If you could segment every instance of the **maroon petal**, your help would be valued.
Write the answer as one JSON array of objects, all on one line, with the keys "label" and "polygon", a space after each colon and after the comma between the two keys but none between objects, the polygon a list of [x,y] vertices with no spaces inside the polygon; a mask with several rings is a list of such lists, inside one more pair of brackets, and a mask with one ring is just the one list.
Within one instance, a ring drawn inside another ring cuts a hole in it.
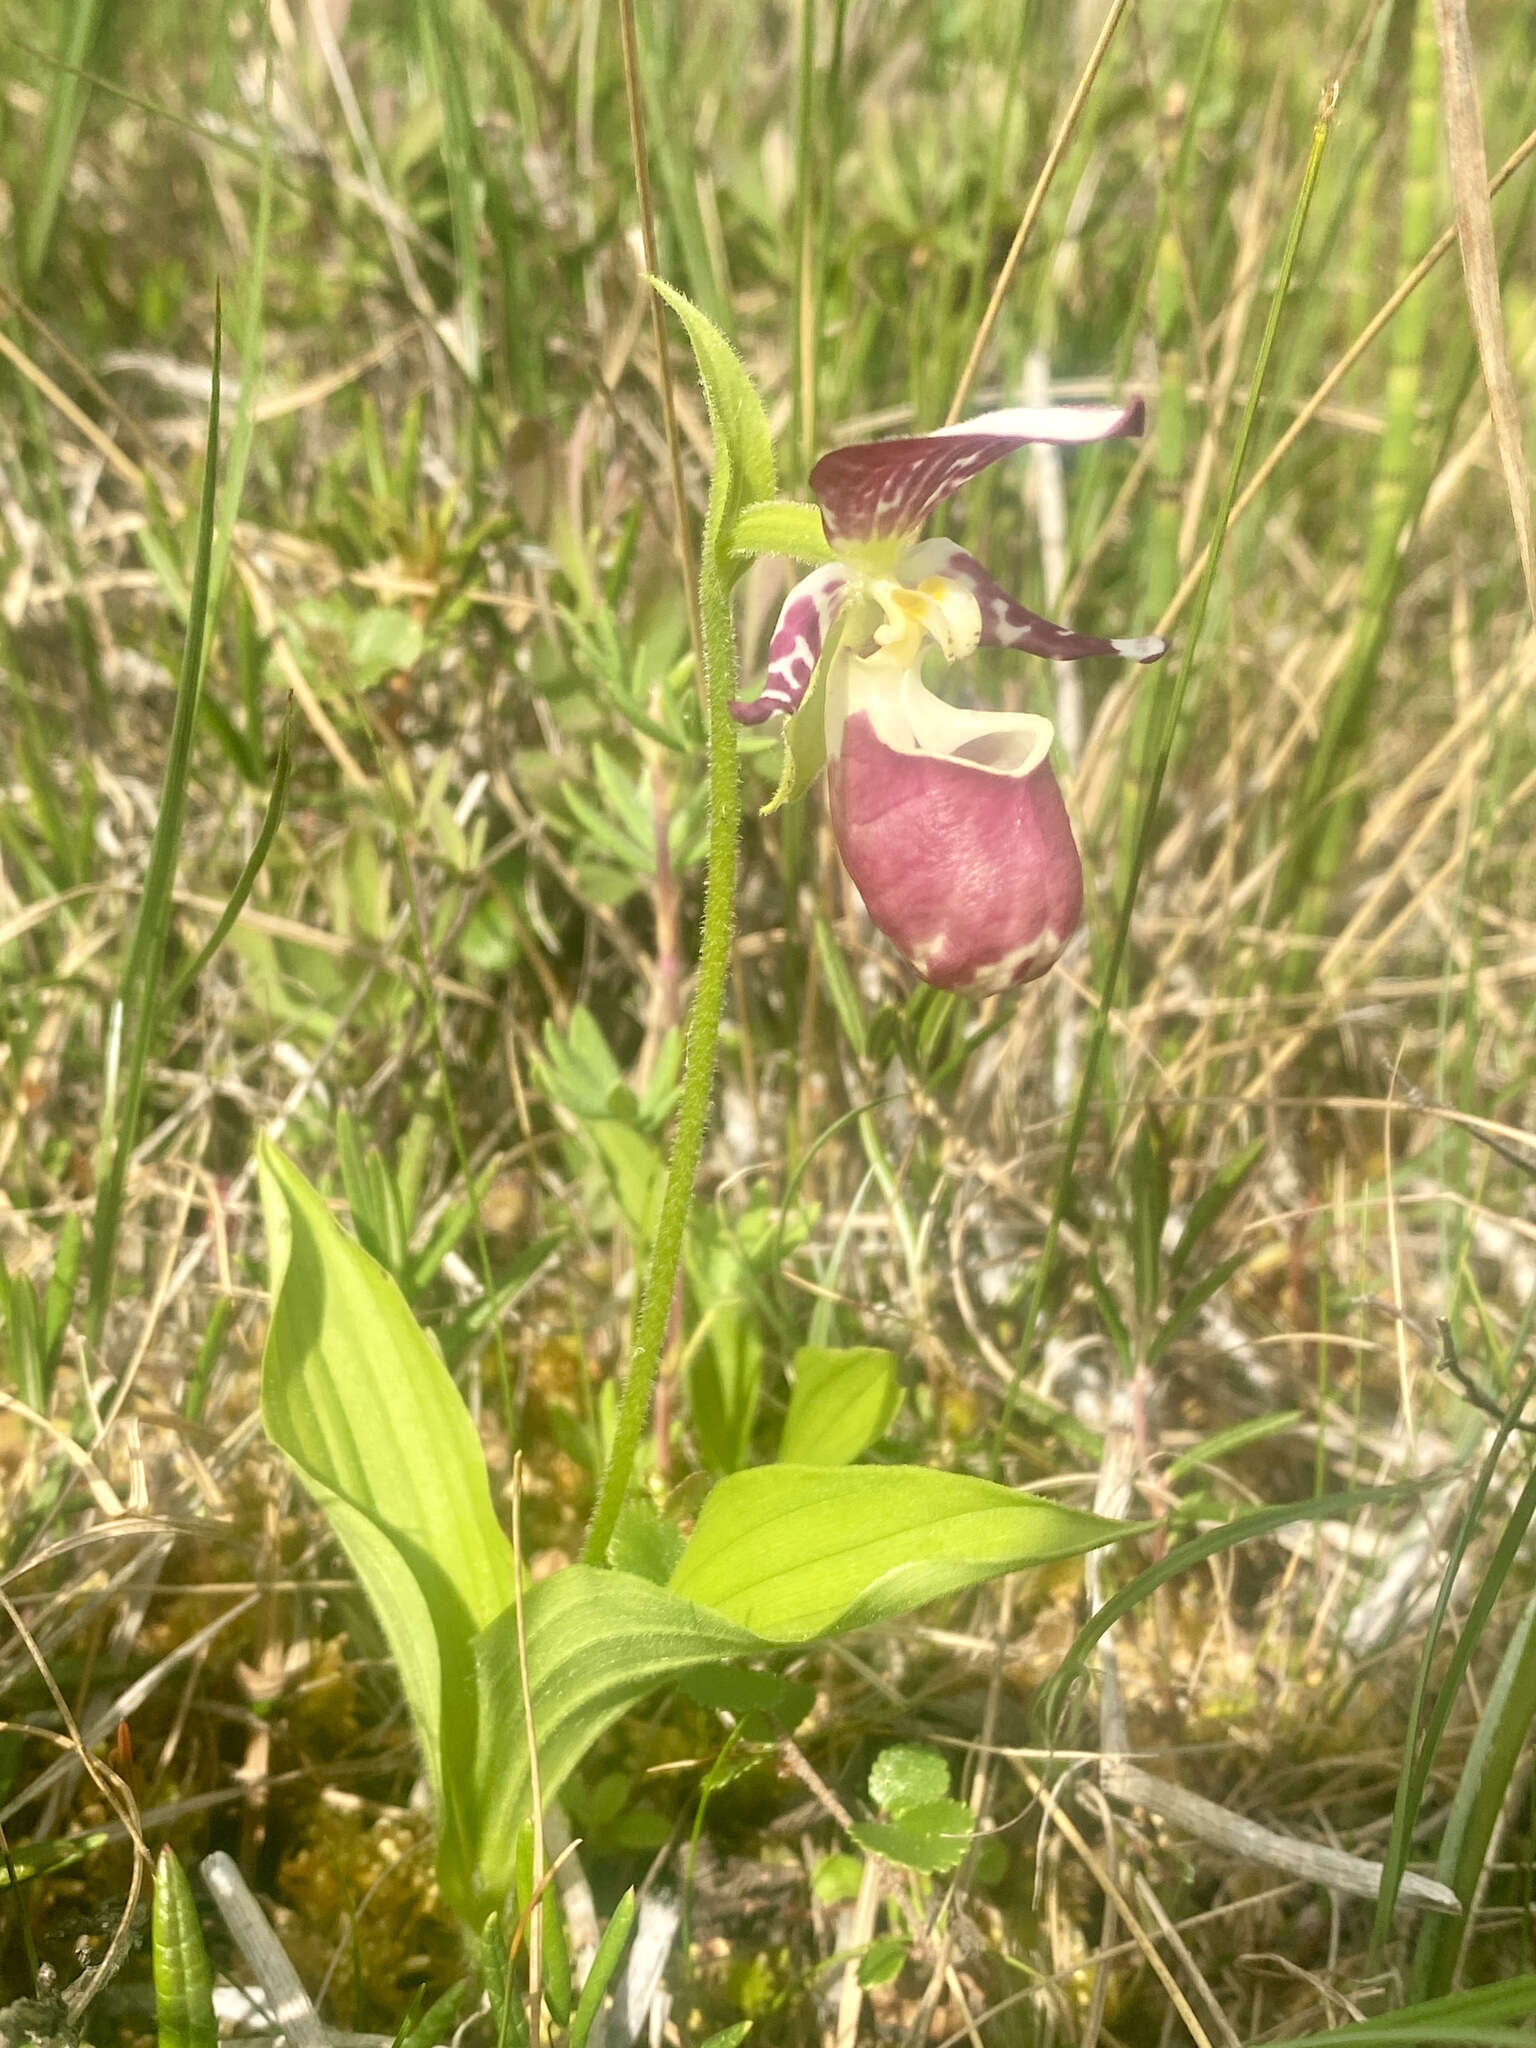
[{"label": "maroon petal", "polygon": [[1157,634],[1131,638],[1109,638],[1078,633],[1037,615],[1010,597],[973,556],[948,540],[936,538],[913,547],[903,557],[897,573],[902,583],[916,585],[927,577],[938,576],[962,583],[978,600],[982,621],[981,644],[1021,649],[1054,660],[1073,660],[1095,656],[1116,656],[1143,663],[1158,661],[1167,650],[1167,642]]},{"label": "maroon petal", "polygon": [[770,644],[768,668],[763,690],[755,700],[733,700],[730,711],[740,724],[756,726],[778,712],[791,713],[797,708],[813,676],[827,631],[835,615],[848,578],[843,568],[833,565],[815,569],[791,589],[781,610]]},{"label": "maroon petal", "polygon": [[828,782],[833,826],[840,853],[875,923],[929,983],[972,996],[992,993],[1038,977],[1056,960],[1081,918],[1083,871],[1049,755],[1053,728],[1040,717],[957,711],[924,691],[915,671],[896,672],[878,658],[838,657],[828,684]]},{"label": "maroon petal", "polygon": [[1071,445],[1139,434],[1144,426],[1144,404],[1138,399],[1123,407],[1101,406],[1010,408],[925,435],[854,444],[826,453],[811,470],[810,486],[821,508],[828,540],[837,550],[916,534],[933,508],[991,464],[1032,441]]}]

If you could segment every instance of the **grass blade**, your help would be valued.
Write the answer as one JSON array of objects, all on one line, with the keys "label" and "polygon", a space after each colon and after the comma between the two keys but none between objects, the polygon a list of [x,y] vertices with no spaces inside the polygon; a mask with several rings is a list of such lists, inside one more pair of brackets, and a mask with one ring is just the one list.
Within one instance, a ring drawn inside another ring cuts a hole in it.
[{"label": "grass blade", "polygon": [[[1297,911],[1301,931],[1316,931],[1326,908],[1328,888],[1351,838],[1360,799],[1341,791],[1368,725],[1384,648],[1404,570],[1401,538],[1415,517],[1427,479],[1420,450],[1418,409],[1428,345],[1431,299],[1422,290],[1411,297],[1394,325],[1386,388],[1381,449],[1371,501],[1371,516],[1350,655],[1324,707],[1322,728],[1291,806],[1291,846],[1272,893],[1271,918],[1277,924]],[[1415,24],[1399,244],[1400,268],[1411,272],[1432,241],[1438,177],[1437,54],[1429,0],[1423,0]],[[1292,974],[1303,973],[1306,954],[1292,954]]]},{"label": "grass blade", "polygon": [[1493,230],[1483,129],[1465,0],[1434,0],[1434,16],[1440,47],[1444,109],[1457,225],[1470,313],[1487,389],[1494,433],[1514,521],[1528,603],[1536,619],[1536,543],[1532,527],[1530,477],[1525,455],[1519,400],[1510,364],[1500,300],[1498,265]]},{"label": "grass blade", "polygon": [[193,960],[179,973],[167,997],[167,1008],[172,1010],[193,986],[224,943],[243,910],[270,851],[283,817],[292,764],[292,698],[288,701],[280,736],[273,784],[257,838],[215,927]]},{"label": "grass blade", "polygon": [[441,152],[447,181],[454,248],[458,266],[459,316],[465,374],[473,385],[479,382],[481,359],[481,270],[479,252],[480,186],[477,137],[458,42],[445,0],[429,0],[417,12],[423,58],[442,116]]},{"label": "grass blade", "polygon": [[[1442,1840],[1436,1874],[1453,1888],[1465,1909],[1470,1910],[1491,1842],[1536,1711],[1536,1602],[1529,1602],[1503,1657],[1459,1779]],[[1427,1997],[1448,1991],[1464,1940],[1470,1930],[1466,1923],[1442,1921],[1424,1926],[1415,1949],[1411,1985],[1415,1997]]]},{"label": "grass blade", "polygon": [[28,202],[20,265],[24,283],[29,287],[37,282],[45,266],[91,88],[83,74],[100,42],[110,11],[110,0],[76,0],[62,9],[42,165]]},{"label": "grass blade", "polygon": [[1244,1512],[1229,1522],[1176,1546],[1099,1607],[1079,1632],[1053,1678],[1037,1692],[1033,1709],[1043,1727],[1051,1727],[1072,1686],[1085,1670],[1093,1648],[1118,1619],[1131,1612],[1162,1585],[1211,1557],[1294,1524],[1347,1518],[1362,1507],[1396,1504],[1411,1496],[1412,1488],[1364,1488],[1338,1494]]},{"label": "grass blade", "polygon": [[160,1012],[160,987],[171,922],[173,890],[184,819],[209,613],[210,575],[215,522],[222,339],[221,303],[216,293],[210,401],[194,567],[170,744],[142,898],[115,1011],[113,1036],[127,1040],[129,1051],[115,1118],[109,1105],[102,1135],[85,1326],[87,1347],[99,1347],[111,1296],[128,1161],[136,1138],[151,1040]]},{"label": "grass blade", "polygon": [[1399,1779],[1391,1832],[1383,1857],[1384,1877],[1372,1938],[1374,1948],[1386,1940],[1398,1876],[1405,1867],[1429,1773],[1456,1699],[1489,1616],[1536,1510],[1536,1473],[1526,1481],[1455,1642],[1431,1709],[1425,1715],[1436,1648],[1457,1578],[1508,1437],[1536,1382],[1534,1374],[1528,1376],[1490,1447],[1445,1563],[1436,1605],[1427,1630],[1404,1742],[1407,1759]]},{"label": "grass blade", "polygon": [[1114,997],[1128,943],[1138,883],[1149,858],[1157,808],[1214,583],[1273,348],[1337,102],[1337,87],[1330,85],[1321,104],[1229,470],[1202,579],[1195,598],[1182,658],[1162,719],[1156,754],[1143,798],[1128,889],[1124,896],[1102,983],[1103,992],[1083,1066],[1045,1238],[1036,1267],[1019,1354],[993,1441],[992,1468],[996,1473],[1011,1428],[1021,1385],[1034,1345],[1063,1218],[1071,1193],[1076,1160],[1092,1104],[1095,1080],[1108,1034]]},{"label": "grass blade", "polygon": [[570,2033],[570,2048],[584,2048],[601,2004],[632,1930],[636,1915],[635,1895],[632,1887],[623,1895],[615,1909],[596,1951],[572,2019]]}]

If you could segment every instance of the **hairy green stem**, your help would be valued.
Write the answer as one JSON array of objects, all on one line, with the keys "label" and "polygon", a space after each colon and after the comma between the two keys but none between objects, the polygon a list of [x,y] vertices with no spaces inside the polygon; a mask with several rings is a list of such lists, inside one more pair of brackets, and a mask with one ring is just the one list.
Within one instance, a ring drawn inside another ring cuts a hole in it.
[{"label": "hairy green stem", "polygon": [[604,1562],[631,1477],[654,1391],[710,1107],[732,942],[736,861],[741,801],[735,727],[728,708],[737,686],[734,638],[725,583],[716,561],[706,551],[698,586],[708,692],[710,822],[702,937],[695,993],[688,1025],[680,1107],[615,1432],[583,1550],[584,1563]]}]

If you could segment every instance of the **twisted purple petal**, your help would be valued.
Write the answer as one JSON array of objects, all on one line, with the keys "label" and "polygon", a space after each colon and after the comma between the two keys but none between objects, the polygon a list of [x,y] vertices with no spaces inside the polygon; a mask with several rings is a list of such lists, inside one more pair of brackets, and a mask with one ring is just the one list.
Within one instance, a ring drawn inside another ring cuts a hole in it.
[{"label": "twisted purple petal", "polygon": [[837,549],[916,534],[934,507],[991,464],[1032,441],[1071,445],[1140,434],[1144,424],[1144,405],[1139,398],[1124,406],[1076,406],[1003,409],[926,435],[852,444],[825,454],[810,471],[810,486],[821,508],[828,541]]},{"label": "twisted purple petal", "polygon": [[1143,663],[1158,661],[1167,650],[1167,642],[1157,634],[1131,638],[1109,638],[1078,633],[1037,615],[1009,596],[972,555],[948,540],[936,538],[910,549],[899,564],[898,575],[903,583],[914,585],[933,575],[959,582],[977,598],[982,620],[981,644],[1019,649],[1054,660],[1074,660],[1095,656],[1117,656]]},{"label": "twisted purple petal", "polygon": [[830,564],[812,571],[791,589],[783,604],[770,644],[766,681],[760,695],[752,700],[734,700],[729,707],[734,718],[743,725],[761,724],[776,712],[791,714],[797,709],[812,679],[827,631],[837,611],[847,580],[846,571]]}]

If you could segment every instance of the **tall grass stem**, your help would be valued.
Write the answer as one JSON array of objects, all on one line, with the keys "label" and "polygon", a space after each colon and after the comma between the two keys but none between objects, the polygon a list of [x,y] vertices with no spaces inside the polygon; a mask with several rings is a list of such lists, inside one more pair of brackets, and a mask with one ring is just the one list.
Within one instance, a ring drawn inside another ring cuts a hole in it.
[{"label": "tall grass stem", "polygon": [[128,1049],[121,1088],[103,1130],[93,1228],[89,1284],[83,1328],[89,1351],[100,1346],[112,1292],[128,1164],[137,1133],[151,1041],[160,1013],[159,997],[172,916],[174,884],[184,820],[208,620],[218,478],[222,304],[216,289],[209,411],[193,572],[168,755],[138,917],[110,1029],[120,1031]]},{"label": "tall grass stem", "polygon": [[998,318],[1012,278],[1101,67],[1131,0],[1111,0],[1110,8],[1045,159],[974,337],[946,417],[946,424],[954,424],[959,417]]},{"label": "tall grass stem", "polygon": [[1102,992],[1074,1106],[1046,1235],[1036,1267],[1019,1353],[994,1438],[991,1463],[995,1473],[1000,1466],[1026,1370],[1031,1359],[1080,1147],[1092,1106],[1096,1079],[1108,1033],[1114,997],[1126,951],[1139,880],[1150,854],[1156,812],[1236,496],[1294,266],[1320,171],[1337,103],[1337,86],[1331,84],[1323,96],[1223,493],[1202,580],[1197,591],[1177,675],[1164,712],[1157,751],[1143,799],[1131,871],[1102,982]]},{"label": "tall grass stem", "polygon": [[[1345,787],[1374,702],[1380,662],[1404,568],[1401,538],[1415,515],[1425,481],[1420,455],[1419,401],[1429,328],[1430,299],[1419,292],[1394,327],[1386,386],[1382,438],[1350,657],[1324,708],[1321,730],[1290,810],[1291,847],[1276,883],[1270,914],[1277,922],[1298,911],[1302,931],[1317,930],[1330,886],[1352,834],[1361,799]],[[1419,0],[1413,39],[1399,246],[1401,267],[1410,271],[1430,246],[1439,178],[1438,51],[1431,0]],[[1310,956],[1296,953],[1292,972],[1301,972]]]}]

